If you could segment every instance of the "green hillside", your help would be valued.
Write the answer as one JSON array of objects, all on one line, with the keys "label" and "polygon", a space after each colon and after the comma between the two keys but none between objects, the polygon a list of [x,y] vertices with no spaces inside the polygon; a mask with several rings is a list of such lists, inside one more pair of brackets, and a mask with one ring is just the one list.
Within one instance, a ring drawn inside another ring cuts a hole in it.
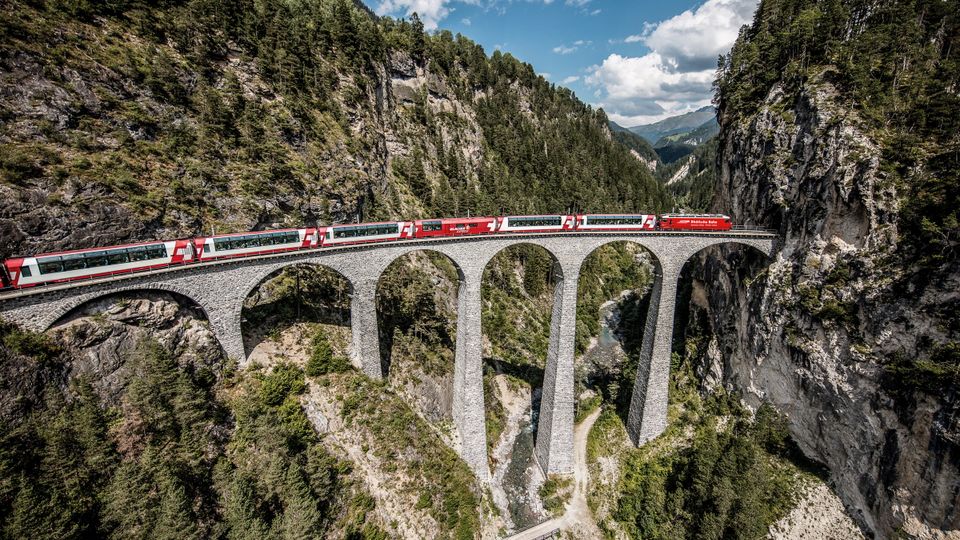
[{"label": "green hillside", "polygon": [[611,121],[610,124],[610,129],[613,135],[613,139],[628,149],[634,151],[645,160],[654,162],[659,161],[659,157],[651,144],[645,139]]},{"label": "green hillside", "polygon": [[498,51],[488,57],[478,44],[445,31],[427,35],[419,22],[377,19],[347,0],[257,1],[196,0],[179,2],[11,2],[0,22],[0,83],[10,92],[0,99],[0,256],[194,234],[213,229],[222,232],[288,225],[447,214],[562,211],[572,207],[595,211],[633,210],[654,211],[669,206],[669,195],[657,185],[646,168],[609,137],[606,116],[535,74],[532,67]]}]

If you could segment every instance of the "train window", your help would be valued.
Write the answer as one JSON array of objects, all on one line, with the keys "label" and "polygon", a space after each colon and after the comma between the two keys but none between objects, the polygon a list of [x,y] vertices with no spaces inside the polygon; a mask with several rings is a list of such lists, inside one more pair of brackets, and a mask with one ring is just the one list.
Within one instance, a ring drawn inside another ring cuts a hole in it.
[{"label": "train window", "polygon": [[38,269],[41,274],[49,274],[61,272],[63,271],[63,267],[59,257],[51,257],[51,258],[38,259]]},{"label": "train window", "polygon": [[332,234],[331,230],[327,230],[325,234],[327,240],[329,240],[332,238]]},{"label": "train window", "polygon": [[108,261],[106,256],[106,252],[96,252],[94,253],[89,253],[84,255],[84,262],[86,268],[92,268],[104,266],[108,264]]},{"label": "train window", "polygon": [[125,249],[120,249],[116,250],[111,250],[107,252],[107,257],[109,261],[109,264],[124,264],[129,262],[129,255]]},{"label": "train window", "polygon": [[642,225],[644,221],[644,216],[640,215],[638,216],[588,216],[586,220],[586,225]]},{"label": "train window", "polygon": [[66,255],[62,257],[63,271],[71,271],[83,269],[85,268],[84,254],[75,254],[73,255]]},{"label": "train window", "polygon": [[149,259],[155,259],[166,258],[168,255],[168,253],[165,245],[155,245],[146,247],[147,253]]},{"label": "train window", "polygon": [[423,222],[423,228],[422,226],[423,231],[428,232],[437,231],[441,230],[442,226],[440,221],[433,221],[429,222]]},{"label": "train window", "polygon": [[397,234],[399,231],[398,225],[394,224],[383,225],[354,226],[338,228],[334,230],[334,236],[338,238],[348,238],[364,236],[371,236],[389,234]]},{"label": "train window", "polygon": [[300,240],[298,232],[294,231],[288,232],[274,232],[232,237],[220,239],[214,239],[214,244],[217,251],[225,251],[265,246],[269,246],[293,243],[298,243]]},{"label": "train window", "polygon": [[128,253],[130,262],[134,262],[141,261],[145,260],[149,258],[145,247],[136,247],[127,249]]},{"label": "train window", "polygon": [[32,273],[31,269],[27,266],[22,266],[20,270],[21,272],[21,277],[31,277]]},{"label": "train window", "polygon": [[532,216],[530,217],[512,217],[508,218],[508,226],[519,227],[555,226],[561,225],[561,218],[558,216]]}]

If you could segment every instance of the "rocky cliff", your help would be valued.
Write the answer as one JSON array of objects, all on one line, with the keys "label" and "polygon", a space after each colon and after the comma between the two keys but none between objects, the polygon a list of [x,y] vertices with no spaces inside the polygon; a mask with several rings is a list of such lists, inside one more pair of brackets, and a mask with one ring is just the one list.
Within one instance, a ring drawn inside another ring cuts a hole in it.
[{"label": "rocky cliff", "polygon": [[[874,103],[864,101],[854,67],[840,74],[831,62],[844,55],[806,50],[801,64],[794,52],[770,53],[769,32],[798,32],[792,22],[812,15],[814,7],[800,6],[792,19],[780,2],[762,2],[754,25],[743,33],[721,77],[718,191],[713,206],[733,216],[735,222],[776,229],[782,240],[773,261],[733,248],[704,256],[700,302],[709,312],[717,343],[707,352],[704,372],[721,373],[725,385],[739,391],[751,406],[768,400],[789,416],[791,434],[805,454],[828,466],[835,489],[864,528],[883,538],[902,533],[910,537],[937,538],[960,533],[960,429],[957,418],[957,351],[960,272],[951,251],[951,220],[943,218],[928,200],[922,217],[945,235],[945,243],[919,241],[911,209],[933,184],[951,176],[935,164],[944,154],[956,156],[956,137],[917,122],[914,109],[903,125],[877,121],[875,106],[884,95],[873,86]],[[823,47],[832,51],[855,50],[869,38],[873,48],[902,36],[877,29],[893,9],[914,9],[885,3],[863,13],[855,6],[839,13],[831,29],[816,19],[808,33],[838,37]],[[933,51],[920,79],[951,62],[949,19],[936,19],[928,41],[917,46]],[[772,74],[766,89],[748,88],[742,68],[766,54],[784,61],[785,73]],[[902,77],[917,51],[903,44],[903,63],[890,68]],[[923,24],[905,17],[903,24],[924,34]],[[912,144],[901,143],[902,130],[913,130]],[[905,165],[896,152],[913,152],[912,161]],[[938,196],[949,202],[956,188],[948,188]],[[917,105],[904,100],[897,115]]]}]

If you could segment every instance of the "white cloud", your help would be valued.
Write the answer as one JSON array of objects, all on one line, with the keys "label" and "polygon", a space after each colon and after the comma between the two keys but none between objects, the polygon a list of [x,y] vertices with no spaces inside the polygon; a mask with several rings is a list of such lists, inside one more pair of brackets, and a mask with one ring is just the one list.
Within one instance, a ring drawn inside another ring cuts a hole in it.
[{"label": "white cloud", "polygon": [[590,40],[584,40],[575,40],[572,44],[568,46],[564,44],[559,45],[553,48],[552,52],[562,55],[567,55],[572,53],[576,51],[581,47],[590,46],[593,42]]},{"label": "white cloud", "polygon": [[409,16],[416,12],[420,16],[426,30],[431,31],[436,29],[440,21],[448,16],[452,10],[446,6],[451,0],[382,0],[375,10],[378,15],[383,15],[401,13],[405,16]]},{"label": "white cloud", "polygon": [[563,79],[562,79],[561,83],[565,85],[568,85],[579,80],[581,78],[578,76],[569,76]]},{"label": "white cloud", "polygon": [[659,52],[680,68],[702,69],[715,68],[718,55],[727,53],[735,40],[741,27],[751,21],[757,5],[757,0],[709,0],[694,11],[688,10],[659,24],[646,36],[644,41],[648,47]]},{"label": "white cloud", "polygon": [[595,9],[589,13],[589,15],[594,16],[598,15],[603,12],[602,11],[602,10],[598,8],[599,9]]},{"label": "white cloud", "polygon": [[465,25],[466,26],[471,26],[472,22],[470,18],[463,18],[462,20],[461,18],[461,23]]},{"label": "white cloud", "polygon": [[552,74],[548,72],[542,72],[538,74],[545,79],[550,80],[552,76]]},{"label": "white cloud", "polygon": [[612,53],[599,65],[592,66],[584,80],[586,84],[595,88],[599,103],[613,120],[629,126],[653,121],[701,107],[710,103],[717,56],[727,52],[735,40],[741,26],[750,22],[758,0],[708,0],[694,11],[689,10],[657,24],[644,23],[640,33],[626,37],[624,43],[645,43],[651,52],[639,57],[627,57]]},{"label": "white cloud", "polygon": [[[492,11],[500,15],[505,15],[507,11],[507,5],[519,0],[380,0],[374,11],[379,15],[387,15],[408,17],[416,12],[424,24],[425,29],[429,31],[436,30],[440,22],[456,10],[450,5],[457,3],[480,7],[487,11]],[[584,15],[597,15],[601,13],[600,9],[589,10],[585,7],[593,0],[565,0],[564,5],[581,9]],[[555,0],[524,0],[532,3],[553,4]],[[470,26],[472,21],[467,17],[460,21],[466,26]]]}]

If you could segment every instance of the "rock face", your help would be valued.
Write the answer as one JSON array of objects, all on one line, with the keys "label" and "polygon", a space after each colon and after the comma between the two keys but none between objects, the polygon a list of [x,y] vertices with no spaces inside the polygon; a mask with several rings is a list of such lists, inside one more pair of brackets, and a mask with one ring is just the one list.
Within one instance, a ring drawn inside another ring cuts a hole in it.
[{"label": "rock face", "polygon": [[74,361],[69,364],[69,379],[83,377],[89,380],[102,399],[112,403],[119,399],[132,373],[127,361],[140,342],[145,339],[154,339],[171,352],[180,364],[195,370],[206,369],[215,375],[222,371],[225,364],[221,350],[200,309],[189,307],[188,301],[167,293],[146,293],[136,296],[118,296],[106,297],[80,307],[63,322],[52,329],[55,339],[73,352]]},{"label": "rock face", "polygon": [[741,392],[748,405],[771,402],[789,417],[792,435],[804,453],[828,466],[834,487],[859,524],[879,537],[889,537],[899,531],[916,538],[935,538],[960,531],[960,434],[955,391],[932,396],[930,387],[909,384],[889,368],[895,358],[925,358],[933,344],[955,341],[956,324],[948,320],[960,297],[960,272],[956,268],[924,276],[898,258],[897,192],[882,172],[880,149],[852,112],[839,105],[834,88],[824,76],[805,83],[798,96],[788,98],[774,86],[760,111],[745,122],[726,123],[721,109],[720,178],[714,209],[731,214],[735,222],[778,229],[782,243],[771,265],[755,254],[721,248],[703,257],[703,280],[716,342],[709,357],[722,366],[724,384]]}]

